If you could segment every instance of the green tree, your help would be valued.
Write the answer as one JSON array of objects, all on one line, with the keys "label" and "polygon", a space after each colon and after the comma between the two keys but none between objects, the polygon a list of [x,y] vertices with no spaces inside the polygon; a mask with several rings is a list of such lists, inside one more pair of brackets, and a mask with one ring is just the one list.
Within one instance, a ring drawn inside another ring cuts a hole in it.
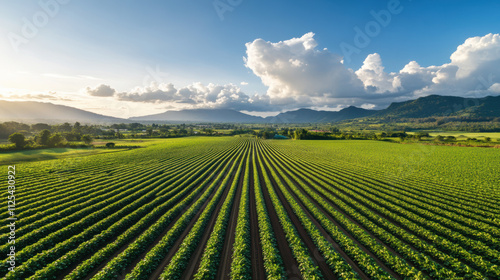
[{"label": "green tree", "polygon": [[81,124],[79,122],[75,122],[74,127],[73,125],[73,130],[77,132],[80,132],[81,130]]},{"label": "green tree", "polygon": [[330,132],[335,134],[340,132],[340,130],[336,127],[330,127]]},{"label": "green tree", "polygon": [[51,132],[49,130],[45,129],[44,130],[40,132],[38,137],[37,139],[39,144],[46,146],[49,144],[49,140],[51,136]]},{"label": "green tree", "polygon": [[58,130],[58,131],[63,132],[69,132],[73,129],[72,128],[71,124],[70,124],[66,122],[61,125],[59,125]]},{"label": "green tree", "polygon": [[81,138],[84,143],[88,145],[92,143],[93,139],[91,136],[92,135],[85,134],[87,135],[83,135],[82,138]]},{"label": "green tree", "polygon": [[31,125],[32,130],[41,131],[46,129],[47,130],[51,129],[50,128],[50,125],[43,123],[39,123]]},{"label": "green tree", "polygon": [[56,133],[51,136],[50,137],[48,142],[50,147],[55,147],[62,143],[64,139],[64,138],[60,133]]},{"label": "green tree", "polygon": [[25,137],[23,134],[19,133],[12,133],[8,138],[8,140],[16,145],[16,148],[20,149],[24,147],[25,143]]},{"label": "green tree", "polygon": [[309,132],[305,129],[298,129],[294,131],[294,139],[300,140],[301,139],[305,139],[308,133]]},{"label": "green tree", "polygon": [[419,132],[416,134],[419,138],[426,137],[430,137],[430,136],[428,132]]}]

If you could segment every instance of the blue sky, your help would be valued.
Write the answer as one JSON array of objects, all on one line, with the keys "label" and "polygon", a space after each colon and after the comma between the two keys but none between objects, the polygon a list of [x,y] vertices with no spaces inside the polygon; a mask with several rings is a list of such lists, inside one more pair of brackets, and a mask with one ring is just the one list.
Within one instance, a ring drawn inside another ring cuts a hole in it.
[{"label": "blue sky", "polygon": [[[274,112],[302,107],[337,109],[350,105],[379,108],[391,101],[442,91],[442,87],[429,92],[389,89],[358,73],[363,93],[357,87],[357,82],[353,82],[352,96],[338,95],[331,85],[308,92],[307,87],[295,87],[287,78],[297,79],[296,72],[287,74],[285,70],[267,75],[267,70],[257,70],[258,66],[269,67],[271,62],[251,59],[247,56],[248,44],[259,38],[270,44],[302,37],[312,31],[316,51],[323,52],[321,56],[334,61],[333,55],[344,56],[343,66],[354,72],[361,68],[369,55],[377,53],[384,68],[384,74],[397,73],[411,61],[417,61],[420,67],[442,66],[450,63],[450,55],[469,38],[499,33],[500,21],[500,1],[393,1],[236,1],[191,0],[177,1],[59,1],[53,0],[31,1],[3,1],[0,16],[0,93],[3,99],[47,101],[120,116],[125,107],[127,116],[174,109],[197,107],[224,107],[253,112]],[[341,44],[348,44],[355,47],[356,26],[364,31],[381,11],[389,11],[390,17],[385,27],[379,24],[369,42],[346,60]],[[260,49],[254,45],[255,55],[272,50],[281,55],[307,62],[309,55],[290,52],[267,45]],[[206,97],[219,89],[239,97],[238,102],[214,101]],[[149,99],[143,94],[151,92],[170,94],[178,97]],[[497,73],[484,72],[485,77],[490,77],[488,88],[496,89]],[[25,36],[26,20],[31,24],[38,22],[35,33]],[[100,85],[108,85],[113,94],[96,93]],[[178,92],[185,88],[190,94],[168,92],[166,84],[172,84]],[[337,68],[321,64],[315,68],[337,73]],[[434,69],[420,69],[435,77],[442,68]],[[470,89],[453,89],[455,93],[470,94]],[[390,83],[396,87],[398,78],[393,75]],[[231,7],[224,12],[217,11],[216,7]],[[244,63],[243,56],[253,61],[252,65]],[[397,8],[397,13],[390,13],[390,4]],[[261,105],[245,107],[244,102]],[[379,93],[375,98],[367,95],[371,92]],[[48,7],[50,12],[44,12],[44,4]],[[343,86],[342,92],[352,92]],[[149,86],[150,81],[160,85]]]}]

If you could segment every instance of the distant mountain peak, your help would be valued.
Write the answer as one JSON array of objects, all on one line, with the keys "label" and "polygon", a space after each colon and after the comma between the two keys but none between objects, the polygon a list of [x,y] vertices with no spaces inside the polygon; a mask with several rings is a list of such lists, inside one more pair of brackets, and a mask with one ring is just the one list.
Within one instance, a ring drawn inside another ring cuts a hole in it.
[{"label": "distant mountain peak", "polygon": [[30,123],[38,122],[53,123],[74,122],[78,121],[82,123],[92,123],[96,124],[101,123],[111,123],[126,122],[126,120],[94,113],[64,105],[59,105],[47,102],[27,101],[8,101],[0,100],[0,120],[16,121]]},{"label": "distant mountain peak", "polygon": [[41,122],[50,123],[75,122],[99,124],[109,123],[144,122],[186,122],[209,123],[331,123],[351,119],[367,117],[416,118],[447,116],[474,117],[500,117],[500,96],[489,96],[481,98],[469,98],[452,96],[430,95],[416,99],[391,103],[388,108],[381,110],[369,110],[353,106],[346,107],[339,111],[318,111],[307,108],[302,108],[295,110],[281,113],[275,116],[263,118],[246,114],[230,109],[189,109],[177,111],[168,111],[158,114],[135,117],[124,119],[101,115],[72,107],[45,102],[27,101],[0,101],[0,121],[17,121],[29,123]]},{"label": "distant mountain peak", "polygon": [[258,123],[263,122],[263,118],[246,114],[230,109],[185,109],[187,110],[171,111],[167,111],[162,113],[144,116],[128,118],[132,121],[153,121],[176,122],[192,122],[215,123]]}]

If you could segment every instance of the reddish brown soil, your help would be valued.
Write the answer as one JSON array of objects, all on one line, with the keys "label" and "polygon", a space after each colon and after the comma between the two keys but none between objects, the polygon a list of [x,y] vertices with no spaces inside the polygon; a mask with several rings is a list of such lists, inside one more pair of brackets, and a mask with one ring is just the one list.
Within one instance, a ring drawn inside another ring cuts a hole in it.
[{"label": "reddish brown soil", "polygon": [[262,249],[259,236],[258,218],[256,206],[255,189],[255,185],[253,174],[253,166],[251,163],[250,168],[250,187],[251,185],[250,194],[249,204],[250,212],[250,224],[251,246],[251,257],[252,275],[254,279],[265,279],[266,277],[263,258]]},{"label": "reddish brown soil", "polygon": [[[223,202],[226,198],[230,188],[227,186],[215,209],[211,218],[206,227],[206,230],[202,237],[198,246],[191,258],[191,262],[187,266],[187,270],[184,274],[191,275],[195,272],[195,268],[197,268],[203,252],[203,250],[215,223],[216,218],[217,214],[222,206]],[[213,192],[209,198],[204,204],[181,235],[160,264],[155,271],[151,275],[150,279],[158,279],[164,269],[169,263],[172,258],[175,254],[187,235],[188,235],[194,225],[197,221],[199,217],[202,213],[217,191],[221,186],[219,185]],[[228,171],[226,171],[226,176],[229,175],[234,178],[234,174],[228,174],[227,175]]]},{"label": "reddish brown soil", "polygon": [[225,242],[221,254],[218,271],[217,272],[216,279],[228,279],[230,274],[230,270],[232,261],[232,249],[234,244],[239,208],[244,180],[244,175],[246,166],[246,162],[244,159],[242,162],[242,169],[239,178],[237,189],[233,203],[230,216],[227,227],[226,232],[228,235],[224,238]]},{"label": "reddish brown soil", "polygon": [[274,177],[270,174],[269,170],[269,166],[264,166],[270,176],[273,186],[274,190],[277,194],[282,204],[285,208],[289,217],[290,218],[300,237],[306,246],[313,261],[318,266],[321,273],[325,279],[338,279],[338,278],[329,267],[329,266],[321,256],[317,248],[298,218],[293,211],[291,207],[286,200],[278,186],[278,183]]},{"label": "reddish brown soil", "polygon": [[[347,236],[353,240],[361,249],[372,257],[378,265],[389,273],[397,279],[401,279],[401,276],[388,267],[376,256],[349,233],[345,229],[327,212],[311,197],[304,191],[302,189],[302,193],[324,214]],[[378,242],[386,247],[392,253],[398,256],[401,256],[390,247],[386,245],[369,231],[351,217],[336,205],[333,203],[329,204],[336,210],[344,215],[350,221],[355,224],[362,229]],[[312,188],[309,183],[306,182],[304,183],[319,195],[326,200],[330,200],[320,193]],[[323,188],[329,192],[334,195],[329,189]],[[305,176],[310,179],[315,180],[309,176]],[[301,187],[297,184],[296,186],[300,189]],[[297,175],[294,170],[293,172],[296,176]],[[290,170],[288,166],[286,170]],[[296,183],[291,177],[290,179]],[[314,218],[310,220],[315,221]],[[322,227],[318,227],[322,229],[323,231]]]},{"label": "reddish brown soil", "polygon": [[[158,243],[163,237],[172,227],[182,215],[183,215],[184,211],[179,214],[159,236],[155,240],[147,249],[144,253],[143,253],[137,258],[124,270],[118,275],[117,279],[125,279],[126,274],[130,273],[140,260],[144,258],[144,257],[152,248],[158,244]],[[90,279],[104,267],[108,261],[116,257],[122,252],[132,243],[138,238],[138,236],[130,242],[124,245],[111,256],[108,260],[104,262],[98,267],[91,272],[85,279],[86,280]],[[203,191],[197,195],[193,201],[184,209],[186,210],[190,208],[201,195],[202,195]],[[212,183],[216,176],[211,180],[207,186]],[[202,208],[203,209],[207,203],[206,201]],[[210,197],[211,198],[215,192],[215,190]],[[197,219],[198,215],[194,218]]]},{"label": "reddish brown soil", "polygon": [[[401,229],[410,234],[417,236],[416,233],[411,230],[407,229],[403,226],[402,226],[396,221],[382,213],[373,208],[369,205],[364,203],[353,197],[349,196],[358,203],[359,203],[369,209],[370,211],[383,218],[394,225],[398,226]],[[392,253],[400,258],[404,259],[404,257],[395,251],[390,245],[386,244],[375,236],[373,234],[360,224],[356,222],[356,224],[360,227],[379,243],[383,245]],[[421,251],[409,243],[403,240],[398,238],[402,243],[408,246],[413,250],[417,252]],[[431,256],[427,255],[430,259],[439,264],[444,265],[442,261]],[[419,267],[411,261],[406,260],[411,266]],[[326,188],[322,188],[325,190],[333,195],[335,195],[331,191]],[[338,191],[342,192],[345,195],[349,195],[341,190]],[[327,197],[322,196],[324,199],[329,200]],[[424,242],[429,244],[423,240],[420,241]]]},{"label": "reddish brown soil", "polygon": [[275,210],[270,199],[265,182],[263,178],[262,171],[260,167],[258,167],[259,178],[262,189],[264,196],[265,204],[273,230],[275,234],[277,245],[283,261],[283,265],[285,270],[287,274],[287,279],[303,279],[300,273],[298,264],[294,257],[292,252],[286,240],[285,234],[282,228],[278,218]]}]

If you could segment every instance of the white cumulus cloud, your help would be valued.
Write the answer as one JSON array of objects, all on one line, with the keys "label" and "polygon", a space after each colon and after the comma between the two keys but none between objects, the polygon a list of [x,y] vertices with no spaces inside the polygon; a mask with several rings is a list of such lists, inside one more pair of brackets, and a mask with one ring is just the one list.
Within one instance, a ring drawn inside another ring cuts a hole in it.
[{"label": "white cumulus cloud", "polygon": [[361,68],[355,72],[358,78],[363,82],[365,89],[369,91],[373,91],[377,93],[392,92],[396,92],[401,85],[401,81],[395,77],[395,73],[388,73],[384,72],[384,69],[380,55],[378,53],[374,53],[367,56]]},{"label": "white cumulus cloud", "polygon": [[[177,87],[170,83],[152,83],[148,86],[134,88],[126,92],[117,92],[108,85],[102,84],[95,88],[86,87],[86,91],[88,95],[105,97],[114,96],[117,100],[147,103],[159,103],[177,108],[222,108],[258,112],[287,110],[307,107],[314,108],[337,108],[353,105],[365,108],[381,108],[395,101],[401,101],[431,94],[477,97],[500,93],[500,34],[491,34],[467,39],[450,55],[450,62],[442,65],[422,66],[416,61],[410,61],[398,72],[386,72],[383,65],[383,58],[377,53],[368,55],[360,69],[354,70],[346,67],[342,62],[343,58],[325,48],[318,48],[314,33],[310,32],[300,37],[278,42],[273,42],[257,39],[246,44],[245,66],[253,72],[268,88],[266,93],[249,95],[233,84],[224,85],[195,83],[182,87]],[[241,82],[240,86],[247,86],[247,82]]]},{"label": "white cumulus cloud", "polygon": [[109,85],[102,84],[93,89],[89,87],[86,88],[86,93],[92,96],[104,97],[108,97],[113,96],[116,92],[117,91],[109,86]]},{"label": "white cumulus cloud", "polygon": [[226,108],[238,110],[245,110],[264,111],[270,109],[270,101],[268,97],[259,95],[250,96],[243,92],[238,86],[231,84],[222,85],[195,83],[177,89],[172,83],[165,84],[152,83],[148,86],[144,87],[137,87],[127,92],[118,93],[115,95],[118,100],[125,101],[148,103],[167,103],[176,104],[177,109],[181,105],[185,108]]},{"label": "white cumulus cloud", "polygon": [[382,60],[378,54],[369,54],[363,65],[356,73],[364,85],[367,92],[374,91],[378,93],[389,92],[408,99],[431,94],[449,95],[473,97],[480,97],[497,93],[495,83],[500,83],[500,38],[500,34],[488,34],[482,37],[473,37],[468,39],[453,52],[450,57],[450,62],[442,65],[423,67],[415,61],[411,61],[397,73],[385,73],[382,64]]},{"label": "white cumulus cloud", "polygon": [[500,70],[498,66],[500,61],[500,34],[490,34],[480,37],[475,37],[469,38],[461,45],[457,49],[451,56],[451,64],[457,66],[458,70],[456,74],[456,79],[462,79],[473,75],[484,74],[485,71],[491,71],[499,74]]},{"label": "white cumulus cloud", "polygon": [[257,75],[268,88],[267,94],[273,99],[282,99],[291,98],[295,100],[308,100],[316,97],[323,98],[346,97],[358,96],[363,94],[363,85],[356,75],[342,64],[342,57],[325,50],[316,50],[317,43],[314,38],[314,33],[307,33],[301,37],[275,43],[265,41],[261,38],[246,44],[247,55],[244,59],[245,65]]}]

